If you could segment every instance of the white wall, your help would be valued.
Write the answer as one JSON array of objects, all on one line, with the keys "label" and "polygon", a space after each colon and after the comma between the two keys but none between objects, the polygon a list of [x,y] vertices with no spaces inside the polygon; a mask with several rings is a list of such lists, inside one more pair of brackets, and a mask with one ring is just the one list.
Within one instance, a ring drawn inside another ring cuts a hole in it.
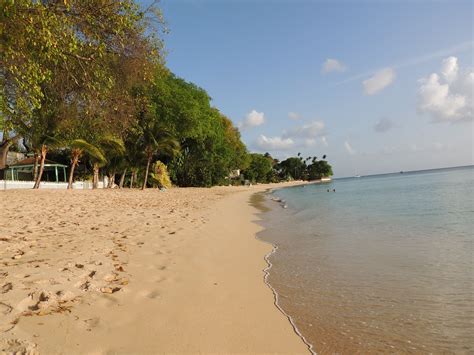
[{"label": "white wall", "polygon": [[[13,189],[32,189],[34,185],[34,181],[18,181],[4,180],[0,180],[0,190]],[[63,182],[58,183],[54,182],[41,182],[40,187],[42,189],[66,189],[68,184]],[[87,181],[81,182],[83,181],[78,181],[73,183],[73,189],[92,189],[92,182]],[[104,188],[104,183],[101,181],[99,181],[98,186],[100,188]]]}]

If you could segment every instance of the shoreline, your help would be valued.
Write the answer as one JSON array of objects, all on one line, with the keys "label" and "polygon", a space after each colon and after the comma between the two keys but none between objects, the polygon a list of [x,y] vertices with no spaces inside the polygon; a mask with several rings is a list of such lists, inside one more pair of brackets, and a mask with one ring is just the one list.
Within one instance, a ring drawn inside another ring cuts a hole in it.
[{"label": "shoreline", "polygon": [[[21,230],[32,229],[28,221],[36,222],[34,210],[47,199],[45,215],[54,216],[49,227],[40,231],[44,234],[51,227],[50,236],[44,237],[36,230],[26,236],[36,241],[31,246],[32,252],[26,250],[18,260],[0,251],[3,267],[9,275],[0,280],[0,286],[12,282],[13,290],[0,295],[0,302],[9,304],[13,312],[18,312],[18,303],[36,302],[30,316],[20,315],[14,328],[0,334],[0,349],[6,348],[6,339],[17,342],[9,345],[11,349],[38,351],[42,353],[142,353],[229,352],[252,353],[308,353],[307,347],[272,301],[273,293],[265,282],[266,257],[274,248],[255,236],[262,228],[255,223],[258,211],[248,203],[251,195],[277,185],[256,185],[249,188],[176,189],[165,193],[150,190],[145,192],[131,191],[76,192],[20,191],[4,192],[5,197],[19,199],[30,206],[22,213],[23,221],[7,219],[15,216],[15,202],[0,224],[13,231],[8,239],[6,251],[11,252],[21,240]],[[65,237],[57,229],[67,221],[74,224],[79,212],[91,209],[87,229],[80,222],[76,230],[68,230],[71,242],[77,239],[78,244],[67,254],[54,254],[58,240]],[[59,288],[62,295],[68,294],[71,299],[55,302],[44,302],[28,295],[40,291],[48,295]],[[69,280],[47,271],[53,264],[57,270],[59,255],[68,267]],[[87,290],[81,289],[74,277],[84,280],[85,274],[89,275]],[[55,216],[53,205],[61,205],[67,211],[64,216]],[[42,264],[41,257],[44,252],[52,258]],[[102,285],[112,275],[116,276],[109,286]],[[93,204],[108,199],[107,206]],[[32,270],[30,257],[38,267]],[[133,210],[116,208],[136,206]],[[102,255],[111,254],[108,262]],[[115,210],[115,220],[109,221]]]},{"label": "shoreline", "polygon": [[[314,348],[313,344],[309,342],[299,329],[291,315],[287,313],[279,303],[279,292],[273,287],[269,281],[270,271],[273,266],[270,260],[271,256],[275,255],[278,249],[278,245],[261,238],[257,235],[265,230],[264,227],[262,231],[256,234],[255,239],[272,246],[272,250],[263,257],[268,266],[263,270],[264,274],[264,282],[272,291],[274,298],[274,305],[288,320],[292,327],[294,332],[298,335],[306,346],[311,354],[316,355],[317,353]],[[274,205],[270,201],[277,203],[282,208],[286,208],[285,200],[268,199],[264,198],[271,195],[275,191],[285,188],[286,187],[280,187],[275,189],[270,188],[262,192],[257,192],[252,195],[252,197],[259,195],[263,198],[256,198],[251,202],[254,206],[256,208],[260,210],[260,214],[263,215],[268,211],[272,211]],[[295,187],[299,185],[291,185]],[[260,219],[263,221],[263,217]]]}]

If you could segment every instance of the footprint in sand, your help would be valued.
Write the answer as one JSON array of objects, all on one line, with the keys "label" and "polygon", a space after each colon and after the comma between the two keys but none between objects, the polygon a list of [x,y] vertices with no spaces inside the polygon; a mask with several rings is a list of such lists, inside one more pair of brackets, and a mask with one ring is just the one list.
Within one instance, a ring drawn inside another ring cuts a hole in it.
[{"label": "footprint in sand", "polygon": [[15,339],[4,339],[0,341],[0,354],[25,354],[38,355],[39,353],[37,348],[37,344],[25,340]]},{"label": "footprint in sand", "polygon": [[12,310],[12,307],[5,303],[1,302],[0,303],[0,314],[5,315],[9,314]]},{"label": "footprint in sand", "polygon": [[153,291],[149,293],[145,296],[148,298],[151,299],[155,299],[159,297],[160,297],[160,293],[157,291]]},{"label": "footprint in sand", "polygon": [[98,326],[100,322],[100,318],[98,317],[94,317],[89,319],[84,320],[84,323],[90,328],[94,328]]},{"label": "footprint in sand", "polygon": [[9,282],[5,284],[0,288],[0,293],[2,293],[3,294],[8,292],[13,289],[13,284],[10,282]]}]

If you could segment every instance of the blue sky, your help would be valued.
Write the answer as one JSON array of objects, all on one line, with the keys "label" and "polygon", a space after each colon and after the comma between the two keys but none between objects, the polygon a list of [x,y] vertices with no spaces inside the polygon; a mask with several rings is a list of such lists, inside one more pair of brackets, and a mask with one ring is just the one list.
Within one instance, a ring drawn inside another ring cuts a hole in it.
[{"label": "blue sky", "polygon": [[281,159],[300,152],[305,156],[328,156],[336,176],[344,176],[473,164],[473,90],[474,84],[473,59],[473,1],[287,1],[163,0],[160,4],[170,31],[165,37],[168,67],[176,74],[204,88],[213,99],[213,104],[241,128],[243,140],[251,151],[268,152]]}]

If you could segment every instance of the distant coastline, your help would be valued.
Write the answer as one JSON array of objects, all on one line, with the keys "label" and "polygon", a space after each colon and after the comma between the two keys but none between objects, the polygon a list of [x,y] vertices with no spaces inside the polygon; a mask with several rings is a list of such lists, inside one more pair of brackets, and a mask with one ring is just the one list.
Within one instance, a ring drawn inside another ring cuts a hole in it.
[{"label": "distant coastline", "polygon": [[350,179],[350,178],[359,177],[375,177],[389,175],[397,175],[403,172],[403,174],[421,173],[425,172],[427,173],[435,171],[444,170],[457,169],[470,168],[474,168],[474,164],[469,165],[453,166],[448,167],[436,168],[430,168],[426,169],[401,171],[395,172],[379,173],[363,175],[352,176],[332,177],[333,180]]}]

